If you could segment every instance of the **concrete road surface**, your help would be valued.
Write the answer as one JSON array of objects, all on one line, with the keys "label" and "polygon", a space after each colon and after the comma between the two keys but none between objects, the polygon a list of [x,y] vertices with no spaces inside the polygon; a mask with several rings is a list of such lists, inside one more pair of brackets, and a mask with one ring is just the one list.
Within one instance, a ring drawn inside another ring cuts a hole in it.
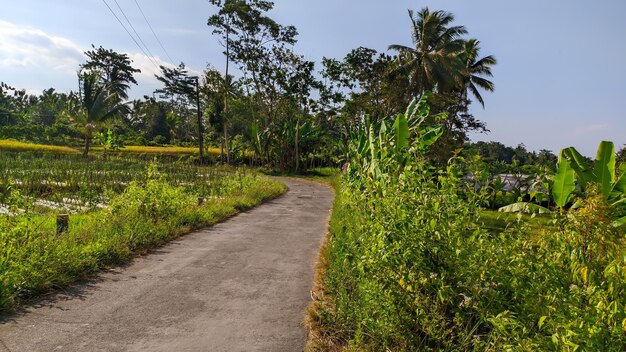
[{"label": "concrete road surface", "polygon": [[92,280],[40,301],[17,314],[0,320],[0,351],[166,351],[171,352],[194,351],[303,351],[306,335],[303,323],[306,308],[309,302],[317,252],[327,228],[333,195],[329,188],[312,182],[281,179],[291,190],[285,195],[215,226],[187,235],[145,256],[136,259],[126,267],[110,270]]}]

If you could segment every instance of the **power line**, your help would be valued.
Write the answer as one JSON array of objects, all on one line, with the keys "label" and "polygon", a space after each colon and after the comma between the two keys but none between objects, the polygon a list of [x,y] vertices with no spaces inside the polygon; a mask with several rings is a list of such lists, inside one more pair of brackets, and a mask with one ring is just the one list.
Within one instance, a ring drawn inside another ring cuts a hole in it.
[{"label": "power line", "polygon": [[102,0],[102,1],[107,7],[120,24],[131,38],[136,45],[151,62],[153,64],[154,64],[157,69],[160,70],[160,69],[157,64],[151,56],[149,56],[126,27],[109,5],[106,1],[107,0]]},{"label": "power line", "polygon": [[117,0],[114,0],[114,1],[129,25],[141,43],[149,54],[153,61],[157,63],[157,61],[154,56],[151,52],[148,47],[142,39],[141,37],[136,30],[129,19],[126,15],[124,11],[119,4]]},{"label": "power line", "polygon": [[142,9],[137,0],[134,0],[137,6],[148,26],[152,32],[155,38],[166,55],[172,64],[174,64],[175,60],[173,60],[165,48],[155,32],[152,27]]}]

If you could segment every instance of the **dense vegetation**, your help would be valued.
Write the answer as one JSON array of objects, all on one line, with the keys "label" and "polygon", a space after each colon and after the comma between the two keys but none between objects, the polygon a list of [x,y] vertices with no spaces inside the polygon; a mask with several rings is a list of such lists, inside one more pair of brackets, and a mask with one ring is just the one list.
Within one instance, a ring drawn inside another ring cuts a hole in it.
[{"label": "dense vegetation", "polygon": [[[261,177],[246,169],[199,167],[184,163],[169,163],[163,164],[133,160],[86,161],[76,157],[61,156],[57,154],[42,158],[23,153],[17,155],[0,153],[0,169],[3,174],[0,180],[0,311],[12,308],[18,303],[42,292],[66,285],[99,269],[123,262],[139,251],[145,251],[193,229],[209,225],[268,199],[276,197],[285,191],[284,185]],[[61,235],[57,234],[55,214],[70,212],[69,230]],[[199,206],[199,198],[205,199]]]},{"label": "dense vegetation", "polygon": [[[426,148],[438,134],[436,129],[419,126],[427,117],[428,110],[423,101],[420,108],[410,107],[406,114],[372,127],[353,140],[352,153],[361,157],[353,159],[338,189],[331,224],[331,236],[326,249],[319,301],[311,308],[309,321],[314,333],[311,349],[348,350],[445,351],[567,350],[621,351],[626,343],[626,293],[625,228],[614,221],[626,214],[624,185],[619,186],[618,202],[602,193],[601,182],[589,180],[584,193],[579,193],[576,207],[565,211],[564,204],[556,205],[551,224],[543,220],[543,227],[529,226],[535,218],[520,218],[504,228],[484,226],[492,217],[482,218],[482,208],[488,201],[489,187],[473,188],[473,181],[465,176],[472,163],[458,156],[443,170],[426,161]],[[553,181],[555,190],[560,177],[558,170]],[[621,179],[626,180],[623,167]],[[602,162],[596,159],[598,170]]]},{"label": "dense vegetation", "polygon": [[164,85],[151,96],[129,101],[129,89],[138,83],[135,78],[138,70],[126,54],[96,46],[85,52],[87,61],[79,67],[79,88],[75,91],[61,94],[52,88],[34,96],[3,83],[0,87],[0,138],[81,148],[86,157],[93,143],[113,150],[121,146],[170,145],[199,148],[198,156],[201,160],[209,147],[219,149],[221,163],[246,162],[291,171],[323,166],[340,166],[343,147],[351,131],[362,125],[364,114],[374,121],[396,113],[412,99],[430,90],[432,110],[448,113],[444,125],[446,132],[433,150],[432,157],[444,163],[456,148],[464,144],[468,130],[486,130],[484,125],[468,112],[472,99],[484,105],[480,90],[492,91],[496,88],[488,79],[496,62],[493,56],[480,56],[480,41],[466,37],[467,28],[453,24],[454,18],[449,12],[425,10],[410,12],[412,43],[408,45],[390,45],[391,55],[367,48],[356,48],[340,59],[325,58],[320,68],[293,50],[299,33],[295,27],[278,23],[267,15],[274,3],[260,0],[211,0],[217,11],[206,22],[225,49],[226,71],[218,72],[209,64],[200,77],[193,77],[185,65],[164,67],[157,77]]},{"label": "dense vegetation", "polygon": [[[263,0],[208,0],[217,10],[206,22],[224,48],[226,67],[222,74],[209,65],[199,78],[192,76],[185,65],[162,67],[157,79],[164,85],[151,96],[130,101],[128,94],[138,72],[128,55],[94,45],[80,69],[78,91],[61,94],[50,88],[35,96],[1,83],[0,88],[0,310],[10,308],[24,299],[123,260],[196,227],[207,225],[285,191],[283,186],[226,164],[246,164],[298,172],[322,166],[341,167],[329,238],[323,250],[319,284],[309,316],[312,350],[470,351],[549,350],[623,351],[626,344],[626,197],[626,147],[617,152],[611,142],[602,142],[594,161],[567,147],[557,155],[547,150],[528,152],[523,144],[513,148],[494,142],[468,143],[467,132],[487,130],[470,112],[472,102],[485,106],[484,92],[493,92],[492,69],[497,62],[493,55],[481,56],[479,40],[467,36],[468,29],[454,23],[454,16],[444,11],[409,11],[411,43],[389,45],[389,54],[360,46],[340,58],[324,58],[320,68],[293,50],[298,34],[296,27],[280,24],[268,16],[274,3]],[[57,237],[53,217],[60,212],[70,212],[70,231]]]}]

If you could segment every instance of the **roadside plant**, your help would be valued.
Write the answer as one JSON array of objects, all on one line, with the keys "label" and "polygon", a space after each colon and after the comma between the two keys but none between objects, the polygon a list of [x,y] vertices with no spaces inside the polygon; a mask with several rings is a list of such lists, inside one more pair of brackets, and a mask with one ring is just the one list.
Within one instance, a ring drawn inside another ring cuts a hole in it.
[{"label": "roadside plant", "polygon": [[[428,93],[419,100],[413,100],[407,108],[405,113],[397,115],[395,119],[389,118],[374,122],[365,117],[365,123],[350,133],[346,150],[347,158],[349,164],[348,173],[350,182],[356,182],[363,177],[373,180],[375,185],[389,177],[397,177],[401,175],[407,165],[416,158],[421,158],[432,144],[436,142],[443,133],[442,125],[424,126],[424,122],[431,112],[427,103]],[[430,118],[440,120],[445,118],[446,114],[440,114]]]},{"label": "roadside plant", "polygon": [[[626,164],[616,165],[616,158],[613,142],[603,141],[599,145],[593,167],[587,164],[584,157],[573,147],[563,149],[559,154],[556,170],[550,183],[545,174],[536,185],[543,189],[550,190],[550,194],[557,209],[564,210],[571,207],[576,208],[580,205],[575,201],[576,197],[583,199],[587,197],[590,189],[598,189],[610,205],[616,210],[611,212],[614,216],[613,226],[618,227],[626,225]],[[545,213],[550,212],[548,208],[529,202],[513,203],[498,210],[505,212],[528,212]],[[535,194],[535,201],[539,202],[546,201],[543,195],[539,196]]]},{"label": "roadside plant", "polygon": [[618,169],[616,162],[616,156],[613,142],[603,141],[599,145],[593,168],[588,165],[582,156],[575,148],[571,147],[562,150],[559,159],[553,194],[558,207],[564,208],[575,192],[584,197],[588,196],[590,188],[599,187],[599,191],[616,211],[614,226],[618,227],[626,225],[626,164],[621,164]]},{"label": "roadside plant", "polygon": [[[332,218],[322,303],[316,302],[318,310],[309,315],[309,322],[326,341],[316,341],[328,350],[359,351],[622,351],[626,343],[626,281],[625,238],[621,228],[614,226],[615,219],[623,215],[610,194],[607,198],[601,182],[588,182],[583,193],[578,188],[576,174],[568,159],[564,157],[550,183],[547,173],[537,181],[546,193],[553,195],[560,211],[554,213],[559,224],[546,224],[534,230],[518,215],[518,222],[497,231],[489,230],[481,224],[482,207],[490,197],[487,187],[473,188],[466,178],[468,168],[457,154],[444,169],[438,170],[426,162],[422,148],[397,150],[402,134],[385,122],[358,132],[352,140],[350,165],[338,190]],[[510,205],[518,211],[537,213],[548,209],[528,201]],[[419,132],[408,137],[408,145],[419,146]],[[479,176],[481,165],[469,167]],[[616,176],[612,189],[618,188],[620,177]],[[399,116],[392,125],[403,126]],[[599,160],[597,166],[610,164]]]}]

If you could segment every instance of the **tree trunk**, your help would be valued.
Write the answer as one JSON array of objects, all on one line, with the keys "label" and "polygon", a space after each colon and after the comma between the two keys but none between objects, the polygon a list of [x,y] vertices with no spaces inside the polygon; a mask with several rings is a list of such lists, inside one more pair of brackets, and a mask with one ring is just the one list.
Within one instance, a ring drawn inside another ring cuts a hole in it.
[{"label": "tree trunk", "polygon": [[200,101],[199,80],[196,76],[196,102],[197,112],[198,134],[199,154],[200,162],[203,163],[204,161],[204,146],[203,131],[202,116],[202,112],[200,108]]},{"label": "tree trunk", "polygon": [[85,138],[85,148],[83,153],[83,157],[87,158],[88,156],[91,143],[91,137],[88,132]]},{"label": "tree trunk", "polygon": [[295,136],[295,171],[298,172],[299,172],[299,118],[296,123]]},{"label": "tree trunk", "polygon": [[226,154],[226,160],[227,164],[230,164],[231,161],[230,152],[228,140],[229,140],[228,130],[228,126],[227,123],[224,123],[224,139]]},{"label": "tree trunk", "polygon": [[85,126],[86,131],[85,140],[85,148],[83,153],[83,157],[87,158],[89,153],[90,146],[92,141],[93,131],[96,127],[90,123],[87,123]]},{"label": "tree trunk", "polygon": [[226,34],[226,61],[224,82],[225,86],[224,95],[224,108],[222,114],[223,136],[224,140],[223,144],[224,148],[222,148],[222,161],[223,159],[223,152],[225,148],[226,154],[226,163],[230,165],[230,153],[228,139],[228,128],[226,119],[228,106],[229,82],[229,67],[230,43],[229,39],[230,29],[228,26]]}]

